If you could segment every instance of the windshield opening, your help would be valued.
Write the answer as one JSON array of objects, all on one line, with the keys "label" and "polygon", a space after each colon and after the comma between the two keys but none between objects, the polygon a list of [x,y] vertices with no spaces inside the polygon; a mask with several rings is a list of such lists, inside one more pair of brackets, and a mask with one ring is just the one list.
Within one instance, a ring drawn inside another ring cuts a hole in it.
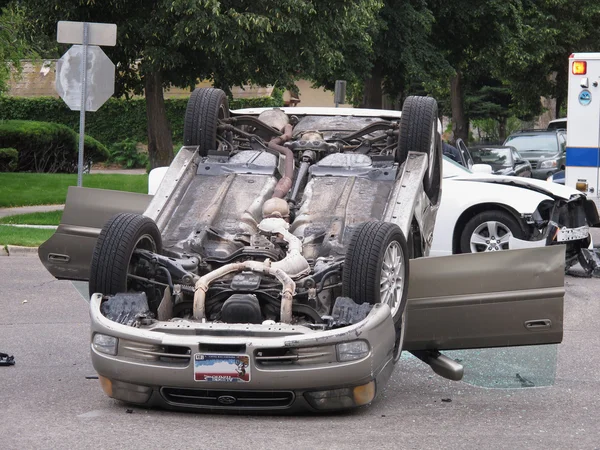
[{"label": "windshield opening", "polygon": [[539,135],[518,135],[509,137],[505,143],[505,146],[509,144],[514,147],[520,152],[542,152],[547,153],[549,152],[558,153],[558,143],[555,134],[541,134]]},{"label": "windshield opening", "polygon": [[508,148],[481,148],[479,149],[471,149],[471,153],[474,164],[487,164],[499,166],[512,166],[511,150]]}]

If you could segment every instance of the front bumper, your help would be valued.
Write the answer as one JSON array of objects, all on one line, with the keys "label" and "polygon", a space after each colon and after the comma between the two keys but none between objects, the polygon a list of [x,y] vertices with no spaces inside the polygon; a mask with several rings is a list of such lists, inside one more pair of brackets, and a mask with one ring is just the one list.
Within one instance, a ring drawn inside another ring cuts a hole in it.
[{"label": "front bumper", "polygon": [[[101,294],[94,294],[90,302],[91,332],[92,342],[97,333],[119,339],[116,355],[107,354],[91,346],[92,363],[99,375],[104,389],[111,397],[130,403],[174,409],[253,411],[317,411],[328,401],[326,396],[346,395],[351,397],[335,404],[339,406],[331,409],[346,409],[369,403],[389,378],[393,369],[393,353],[396,333],[388,305],[375,305],[366,319],[354,325],[334,330],[314,331],[306,327],[282,324],[272,325],[246,325],[182,321],[158,322],[146,327],[136,328],[113,322],[100,313]],[[243,355],[249,358],[249,380],[244,382],[218,381],[195,381],[194,355],[231,355]],[[336,344],[358,340],[367,341],[369,353],[360,359],[344,362],[337,361]]]},{"label": "front bumper", "polygon": [[555,168],[539,169],[533,169],[532,172],[532,178],[545,180],[550,176],[562,169],[556,167]]}]

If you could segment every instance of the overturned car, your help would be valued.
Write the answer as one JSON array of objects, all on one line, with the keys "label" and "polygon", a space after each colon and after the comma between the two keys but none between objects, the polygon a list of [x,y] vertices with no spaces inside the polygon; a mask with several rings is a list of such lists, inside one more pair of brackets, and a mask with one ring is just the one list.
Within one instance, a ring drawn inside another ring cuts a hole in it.
[{"label": "overturned car", "polygon": [[[266,411],[337,410],[366,405],[380,392],[404,349],[408,350],[449,379],[461,379],[463,367],[439,353],[445,349],[554,343],[562,340],[562,319],[564,250],[552,248],[507,252],[500,257],[465,255],[427,259],[440,198],[441,144],[435,99],[409,96],[401,112],[318,108],[296,108],[229,111],[225,94],[217,89],[198,89],[191,95],[185,115],[184,145],[169,168],[151,174],[153,196],[71,187],[62,221],[55,235],[40,247],[40,259],[57,278],[89,280],[92,360],[106,394],[124,402],[181,409]],[[492,264],[502,264],[507,275],[521,273],[510,290],[497,280],[468,282]]]}]

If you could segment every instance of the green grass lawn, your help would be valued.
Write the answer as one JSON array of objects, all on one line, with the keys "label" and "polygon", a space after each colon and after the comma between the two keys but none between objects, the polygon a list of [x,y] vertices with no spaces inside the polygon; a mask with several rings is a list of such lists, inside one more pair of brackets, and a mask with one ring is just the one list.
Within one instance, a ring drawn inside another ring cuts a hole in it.
[{"label": "green grass lawn", "polygon": [[0,247],[7,245],[14,245],[32,247],[36,247],[40,245],[49,238],[56,231],[51,229],[22,228],[3,225],[0,225]]},{"label": "green grass lawn", "polygon": [[[77,186],[77,174],[16,173],[0,173],[0,208],[21,206],[55,204],[61,204],[65,203],[68,186]],[[147,193],[148,174],[137,175],[115,174],[83,174],[83,187],[98,188],[143,193]]]},{"label": "green grass lawn", "polygon": [[63,211],[59,209],[58,211],[42,212],[15,215],[4,217],[0,217],[0,224],[18,224],[41,225],[59,225]]}]

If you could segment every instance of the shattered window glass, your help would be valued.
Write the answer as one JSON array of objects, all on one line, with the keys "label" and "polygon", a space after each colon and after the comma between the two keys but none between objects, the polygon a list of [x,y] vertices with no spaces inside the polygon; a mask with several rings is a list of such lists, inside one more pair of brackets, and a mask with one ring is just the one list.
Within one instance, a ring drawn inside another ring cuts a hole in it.
[{"label": "shattered window glass", "polygon": [[550,386],[554,384],[556,374],[558,345],[547,345],[466,350],[445,351],[441,352],[464,366],[464,374],[463,381],[478,387],[506,389]]}]

